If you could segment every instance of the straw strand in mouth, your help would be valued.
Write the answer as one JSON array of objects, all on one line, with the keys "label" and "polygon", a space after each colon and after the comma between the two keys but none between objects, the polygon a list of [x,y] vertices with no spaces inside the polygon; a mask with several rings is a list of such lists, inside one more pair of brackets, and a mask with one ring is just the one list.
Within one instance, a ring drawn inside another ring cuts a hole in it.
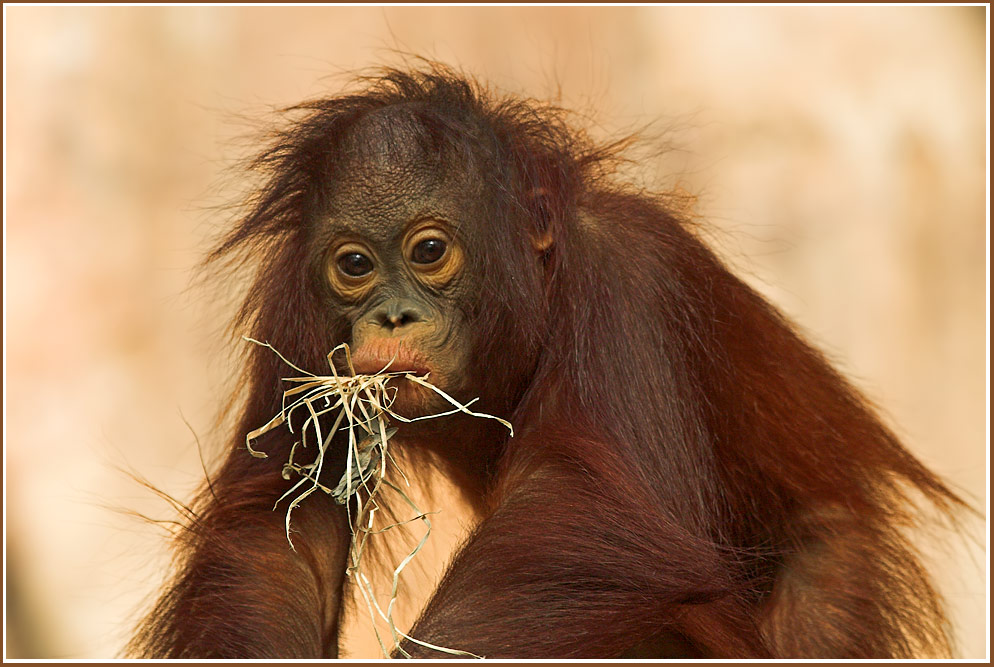
[{"label": "straw strand in mouth", "polygon": [[[407,372],[380,372],[372,375],[355,373],[348,344],[341,343],[326,356],[332,375],[318,376],[297,367],[268,343],[245,337],[246,341],[268,348],[300,375],[282,379],[291,385],[283,394],[280,411],[265,424],[246,435],[246,448],[253,457],[268,458],[267,454],[254,448],[256,439],[284,424],[293,433],[291,418],[295,411],[305,409],[306,416],[282,470],[283,478],[289,480],[298,475],[299,480],[277,500],[274,509],[289,498],[285,518],[285,531],[289,546],[294,549],[289,527],[292,513],[311,493],[322,491],[347,508],[352,533],[346,574],[356,582],[373,621],[373,629],[384,656],[390,656],[375,622],[377,616],[386,621],[392,636],[392,648],[405,657],[411,657],[400,645],[401,638],[435,650],[458,656],[481,657],[468,652],[434,645],[409,636],[398,629],[393,619],[393,610],[398,594],[400,574],[426,543],[431,531],[430,512],[423,512],[396,483],[387,478],[393,470],[410,486],[407,477],[389,451],[389,441],[399,430],[390,421],[406,423],[451,415],[460,412],[479,418],[493,419],[505,425],[513,437],[513,428],[507,420],[468,409],[477,399],[463,404],[426,380],[427,374],[419,377]],[[420,520],[426,529],[416,547],[393,569],[391,596],[384,610],[375,597],[371,583],[363,568],[363,554],[369,537]],[[453,406],[450,411],[408,419],[392,410],[397,388],[386,383],[399,376],[435,392]],[[335,435],[340,432],[347,433],[346,465],[342,477],[334,488],[320,482],[325,454]],[[375,528],[376,513],[380,508],[376,500],[385,488],[395,492],[414,513],[410,519]],[[333,355],[342,350],[351,375],[340,375],[332,362]],[[316,445],[314,459],[307,463],[299,463],[300,450],[308,449],[309,434]],[[331,429],[322,430],[321,417],[336,413]]]}]

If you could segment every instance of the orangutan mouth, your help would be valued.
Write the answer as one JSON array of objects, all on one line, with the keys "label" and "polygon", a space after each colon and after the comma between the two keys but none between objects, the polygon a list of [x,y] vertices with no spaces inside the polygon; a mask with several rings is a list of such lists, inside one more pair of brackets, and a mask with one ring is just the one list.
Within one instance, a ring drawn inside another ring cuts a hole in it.
[{"label": "orangutan mouth", "polygon": [[374,375],[380,372],[404,372],[419,376],[427,374],[432,369],[422,353],[401,341],[385,340],[377,340],[370,343],[362,345],[353,351],[351,357],[353,368],[356,374]]}]

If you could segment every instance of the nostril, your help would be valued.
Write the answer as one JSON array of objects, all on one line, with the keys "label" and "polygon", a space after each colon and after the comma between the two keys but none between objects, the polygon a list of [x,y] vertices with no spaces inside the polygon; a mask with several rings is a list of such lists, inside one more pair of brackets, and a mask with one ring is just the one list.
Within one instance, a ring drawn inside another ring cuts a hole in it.
[{"label": "nostril", "polygon": [[376,321],[380,326],[392,329],[395,329],[421,320],[422,318],[418,310],[403,303],[394,302],[385,305],[377,311],[374,315]]},{"label": "nostril", "polygon": [[394,314],[392,314],[388,317],[388,321],[395,327],[403,326],[420,320],[420,318],[416,312],[412,310],[406,310],[402,312]]}]

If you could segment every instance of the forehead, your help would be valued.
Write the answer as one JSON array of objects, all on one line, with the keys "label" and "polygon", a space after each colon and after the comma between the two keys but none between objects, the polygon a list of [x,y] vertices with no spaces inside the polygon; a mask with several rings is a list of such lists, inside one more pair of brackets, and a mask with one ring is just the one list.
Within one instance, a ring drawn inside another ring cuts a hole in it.
[{"label": "forehead", "polygon": [[367,236],[387,238],[413,219],[453,214],[455,195],[465,187],[465,177],[459,177],[458,170],[445,167],[442,147],[419,117],[410,109],[391,107],[367,114],[352,126],[339,144],[337,162],[331,186],[329,223],[338,231],[356,232]]}]

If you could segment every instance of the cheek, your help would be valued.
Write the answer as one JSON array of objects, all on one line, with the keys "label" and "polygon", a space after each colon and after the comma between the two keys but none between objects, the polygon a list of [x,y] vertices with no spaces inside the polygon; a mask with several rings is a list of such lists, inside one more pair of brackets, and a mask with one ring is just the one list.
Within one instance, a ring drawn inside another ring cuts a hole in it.
[{"label": "cheek", "polygon": [[421,348],[432,357],[433,365],[439,373],[450,379],[461,378],[466,375],[467,368],[472,359],[472,337],[466,318],[461,314],[449,316],[442,320],[442,324],[426,335],[419,341]]},{"label": "cheek", "polygon": [[439,331],[439,336],[425,342],[426,350],[432,359],[433,371],[429,381],[450,394],[462,400],[475,397],[477,388],[473,380],[475,360],[472,332],[465,317],[461,313],[446,320],[447,327],[445,331]]}]

